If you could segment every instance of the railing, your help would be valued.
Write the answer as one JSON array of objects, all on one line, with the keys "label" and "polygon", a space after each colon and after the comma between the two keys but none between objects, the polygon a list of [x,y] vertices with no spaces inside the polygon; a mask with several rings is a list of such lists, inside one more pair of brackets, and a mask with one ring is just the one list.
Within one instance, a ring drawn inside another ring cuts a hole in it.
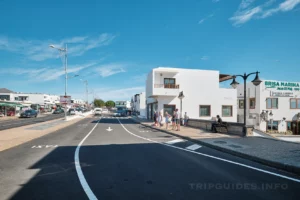
[{"label": "railing", "polygon": [[173,84],[154,84],[154,88],[162,88],[175,89],[179,89],[179,85]]}]

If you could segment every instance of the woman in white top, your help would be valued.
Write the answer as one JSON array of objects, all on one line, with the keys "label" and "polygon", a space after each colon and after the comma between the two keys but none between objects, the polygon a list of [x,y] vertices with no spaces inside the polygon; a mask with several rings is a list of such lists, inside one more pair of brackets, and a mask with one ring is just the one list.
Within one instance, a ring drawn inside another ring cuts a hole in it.
[{"label": "woman in white top", "polygon": [[158,121],[161,128],[163,125],[163,117],[162,112],[159,112]]}]

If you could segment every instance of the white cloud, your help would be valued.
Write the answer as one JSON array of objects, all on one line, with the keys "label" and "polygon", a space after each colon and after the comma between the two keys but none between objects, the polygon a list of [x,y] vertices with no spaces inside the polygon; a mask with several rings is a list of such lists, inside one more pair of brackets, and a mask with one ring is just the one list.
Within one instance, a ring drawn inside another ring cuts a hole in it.
[{"label": "white cloud", "polygon": [[209,57],[207,56],[202,56],[200,59],[204,61],[209,59]]},{"label": "white cloud", "polygon": [[237,13],[237,14],[229,19],[232,21],[233,21],[233,25],[239,25],[244,23],[250,20],[257,14],[261,12],[263,10],[259,7],[257,7],[241,12]]},{"label": "white cloud", "polygon": [[[130,101],[132,96],[135,94],[140,93],[145,91],[145,87],[141,87],[137,86],[138,87],[122,88],[98,88],[94,89],[95,95],[98,98],[100,98],[106,101],[109,100],[128,100]],[[77,98],[82,98],[82,93],[77,93],[79,94],[72,94],[72,97]]]},{"label": "white cloud", "polygon": [[[0,73],[5,74],[20,75],[25,76],[30,78],[29,80],[41,82],[45,81],[49,81],[58,79],[60,77],[65,75],[64,68],[62,67],[43,67],[41,68],[16,68],[2,69],[1,68]],[[87,64],[71,66],[69,66],[67,70],[68,74],[77,73],[81,71],[82,70],[95,65],[97,63],[87,63]]]},{"label": "white cloud", "polygon": [[199,20],[198,24],[201,24],[208,19],[214,16],[214,13],[213,13],[209,15],[200,20]]},{"label": "white cloud", "polygon": [[58,51],[49,47],[50,43],[58,47],[63,47],[67,42],[68,46],[68,51],[69,55],[75,56],[79,56],[92,49],[107,45],[108,45],[113,41],[116,36],[108,33],[103,33],[96,37],[81,36],[79,37],[66,38],[59,41],[49,40],[27,40],[15,38],[11,38],[4,36],[0,36],[0,50],[12,52],[24,55],[28,58],[32,60],[38,61],[42,61],[47,59],[60,57]]},{"label": "white cloud", "polygon": [[272,7],[276,1],[277,0],[269,0],[265,1],[265,3],[252,7],[250,6],[256,1],[254,0],[242,0],[237,11],[235,13],[229,20],[232,21],[233,25],[238,26],[251,20],[252,19],[261,19],[269,17],[279,12],[285,12],[293,10],[299,3],[300,5],[300,0],[287,0]]},{"label": "white cloud", "polygon": [[286,1],[280,4],[279,5],[278,7],[266,10],[261,17],[262,18],[264,18],[269,17],[278,12],[285,12],[289,11],[293,9],[299,4],[300,4],[300,0],[286,0]]},{"label": "white cloud", "polygon": [[255,2],[255,0],[242,0],[242,1],[239,6],[239,8],[240,10],[245,9],[251,5],[251,4]]},{"label": "white cloud", "polygon": [[111,64],[106,64],[102,65],[95,69],[100,75],[100,76],[105,77],[107,77],[115,74],[120,73],[126,72],[124,68],[125,68],[129,65],[128,64],[116,63],[109,63]]}]

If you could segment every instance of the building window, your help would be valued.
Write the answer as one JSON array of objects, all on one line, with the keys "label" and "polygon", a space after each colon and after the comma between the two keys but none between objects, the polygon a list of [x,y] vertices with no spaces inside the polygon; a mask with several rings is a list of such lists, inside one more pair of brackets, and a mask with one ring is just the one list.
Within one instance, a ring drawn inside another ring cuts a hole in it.
[{"label": "building window", "polygon": [[272,124],[269,120],[268,122],[267,126],[267,130],[278,130],[278,127],[279,121],[273,121],[273,122]]},{"label": "building window", "polygon": [[290,109],[300,109],[300,99],[298,99],[292,98],[294,99],[290,99]]},{"label": "building window", "polygon": [[232,106],[222,106],[222,116],[225,117],[232,117]]},{"label": "building window", "polygon": [[17,97],[15,97],[15,101],[18,101],[20,99]]},{"label": "building window", "polygon": [[175,78],[164,78],[164,88],[175,88],[175,82],[176,84]]},{"label": "building window", "polygon": [[244,107],[244,100],[239,100],[239,109],[243,109]]},{"label": "building window", "polygon": [[207,117],[211,116],[211,106],[209,105],[200,105],[200,110],[199,108],[200,112],[199,110],[200,114],[200,117]]},{"label": "building window", "polygon": [[266,105],[267,109],[278,109],[278,98],[267,98],[266,103],[267,101],[267,107]]},{"label": "building window", "polygon": [[255,98],[250,98],[249,105],[250,103],[249,108],[251,109],[255,109],[255,105],[256,103]]},{"label": "building window", "polygon": [[292,130],[292,126],[291,128],[292,124],[291,122],[286,122],[287,124],[287,131],[291,131]]}]

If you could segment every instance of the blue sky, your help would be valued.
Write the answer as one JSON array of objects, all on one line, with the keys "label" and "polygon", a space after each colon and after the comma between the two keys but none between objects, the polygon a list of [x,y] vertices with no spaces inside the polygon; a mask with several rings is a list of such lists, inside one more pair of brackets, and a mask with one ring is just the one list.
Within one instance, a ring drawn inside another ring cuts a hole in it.
[{"label": "blue sky", "polygon": [[[300,0],[167,0],[115,0],[105,1],[53,0],[49,1],[29,0],[0,0],[0,70],[1,86],[19,92],[36,92],[56,94],[64,94],[64,75],[62,62],[57,50],[49,48],[49,44],[53,44],[59,47],[67,43],[69,52],[68,61],[70,75],[79,74],[81,78],[88,81],[89,90],[95,92],[95,96],[107,100],[129,99],[133,94],[144,91],[146,75],[151,69],[158,66],[218,70],[222,73],[231,74],[238,74],[260,70],[262,78],[267,79],[287,81],[299,81],[300,63]],[[68,93],[77,98],[84,98],[85,87],[78,77],[68,80]]]}]

